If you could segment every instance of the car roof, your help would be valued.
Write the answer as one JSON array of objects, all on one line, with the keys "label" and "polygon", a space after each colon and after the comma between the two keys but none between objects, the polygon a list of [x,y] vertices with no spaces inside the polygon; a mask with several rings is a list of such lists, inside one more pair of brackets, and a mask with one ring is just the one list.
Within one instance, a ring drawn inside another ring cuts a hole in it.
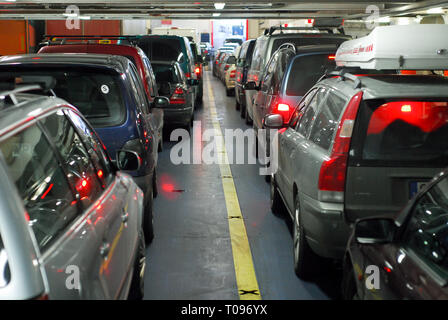
[{"label": "car roof", "polygon": [[91,51],[100,51],[104,54],[118,54],[116,55],[132,54],[133,55],[138,54],[140,48],[135,46],[123,44],[97,44],[79,43],[75,43],[71,44],[65,44],[49,45],[42,47],[39,51],[39,53],[52,53],[65,52],[65,50],[70,50],[75,51],[81,53],[96,53],[94,52],[88,52]]},{"label": "car roof", "polygon": [[[379,74],[375,75],[366,75],[357,77],[361,82],[361,88],[364,92],[363,99],[392,98],[432,98],[443,98],[448,97],[448,78],[436,75],[411,75],[389,74]],[[329,86],[350,96],[360,89],[354,88],[352,80],[341,81],[339,77],[323,79],[320,83]]]},{"label": "car roof", "polygon": [[43,65],[46,64],[55,65],[73,66],[77,65],[82,66],[101,67],[107,69],[113,69],[116,71],[121,73],[125,71],[130,61],[128,58],[122,56],[114,55],[93,54],[75,53],[46,53],[44,54],[30,54],[0,57],[0,66],[11,64],[17,65],[18,64],[34,64],[38,63]]}]

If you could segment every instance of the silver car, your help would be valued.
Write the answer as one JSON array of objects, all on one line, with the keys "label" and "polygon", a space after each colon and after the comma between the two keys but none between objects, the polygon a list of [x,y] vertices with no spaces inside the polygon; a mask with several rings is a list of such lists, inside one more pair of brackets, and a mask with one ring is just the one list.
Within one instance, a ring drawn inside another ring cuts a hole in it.
[{"label": "silver car", "polygon": [[[271,206],[273,211],[279,211],[283,201],[294,223],[294,261],[296,273],[304,279],[312,274],[318,266],[317,257],[342,259],[347,242],[351,224],[360,218],[381,215],[392,215],[398,212],[417,191],[438,172],[448,165],[448,79],[441,76],[410,76],[391,74],[356,76],[346,73],[338,73],[317,83],[302,99],[287,127],[279,132],[278,170],[271,178]],[[268,115],[265,119],[265,125],[272,128],[281,126],[281,115]]]},{"label": "silver car", "polygon": [[[0,92],[0,299],[112,299],[143,298],[143,276],[145,265],[145,249],[142,228],[143,194],[129,175],[116,170],[97,135],[76,108],[59,98],[35,95],[23,92],[40,88],[35,85],[23,85],[16,89]],[[117,155],[118,168],[133,169],[139,166],[141,160],[132,152],[120,150]]]}]

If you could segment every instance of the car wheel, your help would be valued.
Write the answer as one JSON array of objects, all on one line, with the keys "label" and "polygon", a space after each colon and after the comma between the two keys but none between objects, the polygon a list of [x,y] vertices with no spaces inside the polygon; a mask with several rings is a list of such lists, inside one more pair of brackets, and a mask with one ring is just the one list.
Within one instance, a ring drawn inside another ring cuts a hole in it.
[{"label": "car wheel", "polygon": [[303,226],[301,222],[300,201],[299,203],[298,195],[296,195],[294,203],[293,236],[293,246],[294,266],[294,270],[297,276],[302,279],[308,279],[316,273],[316,269],[319,265],[318,257],[312,250],[307,242]]},{"label": "car wheel", "polygon": [[245,119],[246,115],[246,108],[244,104],[245,103],[241,103],[240,108],[240,114],[241,118]]},{"label": "car wheel", "polygon": [[240,110],[240,107],[241,109],[240,103],[237,102],[239,101],[236,101],[235,106],[236,110]]},{"label": "car wheel", "polygon": [[354,276],[354,271],[352,266],[349,262],[348,264],[344,269],[342,281],[342,298],[345,300],[359,300],[359,295],[358,297],[357,291],[356,284]]},{"label": "car wheel", "polygon": [[134,265],[132,277],[131,284],[128,296],[128,300],[142,300],[144,296],[144,277],[146,262],[145,245],[145,241],[144,232],[140,231],[139,234],[139,241],[136,254],[136,258],[134,262]]},{"label": "car wheel", "polygon": [[228,89],[226,86],[226,96],[229,96],[227,97],[231,96],[231,89]]},{"label": "car wheel", "polygon": [[247,106],[245,109],[245,123],[248,125],[252,124],[252,120],[249,115],[247,110]]},{"label": "car wheel", "polygon": [[270,205],[272,213],[277,214],[281,213],[282,205],[282,200],[276,185],[275,178],[273,175],[270,180],[271,180],[270,187]]},{"label": "car wheel", "polygon": [[153,189],[151,186],[149,193],[147,202],[144,210],[143,225],[144,236],[146,241],[146,244],[150,244],[152,241],[154,237],[153,218]]}]

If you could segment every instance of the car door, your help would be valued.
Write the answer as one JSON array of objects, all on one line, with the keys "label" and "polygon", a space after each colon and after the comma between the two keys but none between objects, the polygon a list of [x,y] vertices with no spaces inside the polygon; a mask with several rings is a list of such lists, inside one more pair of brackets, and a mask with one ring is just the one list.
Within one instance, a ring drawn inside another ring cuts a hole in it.
[{"label": "car door", "polygon": [[130,177],[126,179],[120,174],[115,174],[111,163],[103,148],[101,143],[96,134],[88,124],[83,120],[81,116],[72,110],[67,110],[66,112],[83,142],[85,148],[88,153],[104,191],[94,204],[95,212],[91,217],[95,232],[99,240],[99,251],[97,256],[95,269],[99,276],[100,283],[108,299],[127,298],[134,260],[135,252],[141,228],[141,220],[136,209],[138,207]]},{"label": "car door", "polygon": [[311,128],[311,121],[317,107],[315,95],[319,90],[318,88],[314,88],[303,98],[298,107],[295,114],[291,120],[290,125],[284,133],[279,136],[279,146],[280,150],[279,155],[279,186],[288,207],[292,210],[294,204],[293,201],[293,193],[292,195],[294,179],[293,174],[295,172],[296,168],[302,165],[296,158],[299,144],[305,143],[307,135]]},{"label": "car door", "polygon": [[263,75],[262,80],[260,84],[260,90],[256,93],[254,97],[253,112],[253,116],[254,126],[259,129],[263,128],[262,127],[262,120],[265,114],[268,107],[268,98],[272,97],[274,81],[275,77],[276,63],[278,59],[278,54],[274,54],[267,66]]},{"label": "car door", "polygon": [[42,119],[38,125],[33,125],[1,142],[0,148],[6,160],[11,176],[27,211],[27,219],[40,251],[40,262],[45,269],[49,288],[49,297],[59,299],[89,299],[106,297],[100,286],[94,262],[98,254],[96,245],[98,239],[92,224],[90,223],[94,208],[93,204],[103,191],[87,155],[81,148],[81,142],[62,112]]}]

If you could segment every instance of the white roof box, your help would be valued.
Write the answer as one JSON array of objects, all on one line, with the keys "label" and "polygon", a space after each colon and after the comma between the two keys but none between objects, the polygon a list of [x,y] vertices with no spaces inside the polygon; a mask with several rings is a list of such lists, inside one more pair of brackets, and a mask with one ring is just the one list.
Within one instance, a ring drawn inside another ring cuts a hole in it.
[{"label": "white roof box", "polygon": [[359,67],[363,69],[375,69],[379,70],[394,69],[425,70],[441,70],[448,69],[448,25],[436,24],[425,24],[421,25],[401,25],[377,27],[367,36],[343,42],[337,51],[335,59],[337,66],[352,67]]}]

